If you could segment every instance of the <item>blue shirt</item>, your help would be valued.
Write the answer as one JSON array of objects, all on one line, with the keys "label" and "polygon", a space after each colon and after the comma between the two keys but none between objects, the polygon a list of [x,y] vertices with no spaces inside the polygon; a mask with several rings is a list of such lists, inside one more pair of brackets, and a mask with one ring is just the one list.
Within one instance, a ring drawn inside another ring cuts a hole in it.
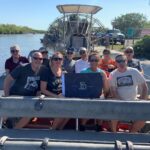
[{"label": "blue shirt", "polygon": [[102,70],[99,68],[98,67],[96,71],[91,70],[91,68],[87,68],[83,70],[79,73],[102,73],[104,71]]}]

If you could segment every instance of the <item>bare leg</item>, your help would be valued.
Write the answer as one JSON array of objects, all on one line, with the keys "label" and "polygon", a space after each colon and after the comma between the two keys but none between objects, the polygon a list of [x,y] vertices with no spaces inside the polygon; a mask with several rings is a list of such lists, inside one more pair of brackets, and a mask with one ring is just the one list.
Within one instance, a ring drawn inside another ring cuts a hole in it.
[{"label": "bare leg", "polygon": [[66,125],[69,120],[69,119],[60,118],[62,119],[58,118],[56,119],[54,119],[52,127],[52,129],[63,129],[65,125]]},{"label": "bare leg", "polygon": [[17,122],[14,128],[17,129],[23,128],[24,127],[30,122],[31,118],[24,118],[26,117],[22,118],[18,121],[20,122]]},{"label": "bare leg", "polygon": [[80,123],[82,124],[80,125],[86,125],[86,124],[88,121],[88,119],[81,119]]},{"label": "bare leg", "polygon": [[117,132],[117,128],[118,120],[112,120],[111,123],[111,128],[112,132]]},{"label": "bare leg", "polygon": [[135,121],[132,126],[130,132],[132,133],[136,133],[141,130],[144,126],[145,125],[145,121]]}]

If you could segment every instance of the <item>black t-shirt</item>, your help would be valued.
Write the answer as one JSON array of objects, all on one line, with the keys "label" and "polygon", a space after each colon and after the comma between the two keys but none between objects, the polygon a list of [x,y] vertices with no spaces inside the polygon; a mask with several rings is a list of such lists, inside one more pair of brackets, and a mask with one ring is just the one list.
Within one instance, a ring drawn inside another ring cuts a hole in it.
[{"label": "black t-shirt", "polygon": [[47,67],[49,67],[49,59],[45,58],[44,57],[42,65],[43,65]]},{"label": "black t-shirt", "polygon": [[59,77],[55,76],[50,68],[51,67],[47,68],[43,68],[41,72],[41,76],[40,77],[41,81],[43,81],[47,82],[47,90],[53,93],[58,95],[58,94],[62,93],[62,81],[61,77]]},{"label": "black t-shirt", "polygon": [[35,96],[37,91],[41,88],[39,88],[40,84],[40,70],[36,73],[32,70],[31,65],[32,64],[25,64],[27,65],[22,65],[18,67],[11,72],[11,76],[15,79],[15,81],[13,85],[10,90],[10,95],[14,95],[31,96]]},{"label": "black t-shirt", "polygon": [[134,68],[138,69],[141,73],[142,69],[142,67],[139,60],[135,59],[131,59],[133,60],[129,60],[127,63],[128,66]]}]

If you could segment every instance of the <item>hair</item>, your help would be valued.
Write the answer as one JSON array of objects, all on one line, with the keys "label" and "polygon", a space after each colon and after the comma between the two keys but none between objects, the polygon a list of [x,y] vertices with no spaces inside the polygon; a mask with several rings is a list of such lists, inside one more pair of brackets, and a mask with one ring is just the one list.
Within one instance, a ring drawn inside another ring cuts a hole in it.
[{"label": "hair", "polygon": [[80,46],[79,51],[87,51],[86,47],[81,47]]},{"label": "hair", "polygon": [[91,58],[91,57],[95,56],[99,56],[98,57],[100,60],[99,53],[91,53],[88,58],[88,62]]},{"label": "hair", "polygon": [[51,67],[52,64],[52,59],[56,56],[61,55],[63,59],[63,54],[61,52],[57,51],[55,52],[54,52],[52,56],[49,58],[50,62],[49,63]]},{"label": "hair", "polygon": [[134,50],[132,46],[129,46],[125,48],[124,53],[125,51],[130,49],[130,50],[134,51]]},{"label": "hair", "polygon": [[124,54],[120,54],[116,56],[115,59],[116,61],[118,57],[122,57],[126,59],[124,60],[127,60],[126,56]]},{"label": "hair", "polygon": [[14,46],[13,44],[10,48],[10,50],[16,49],[20,51],[20,49],[19,45],[15,44]]},{"label": "hair", "polygon": [[110,54],[111,53],[109,49],[104,49],[103,51],[103,55],[105,53],[109,53]]}]

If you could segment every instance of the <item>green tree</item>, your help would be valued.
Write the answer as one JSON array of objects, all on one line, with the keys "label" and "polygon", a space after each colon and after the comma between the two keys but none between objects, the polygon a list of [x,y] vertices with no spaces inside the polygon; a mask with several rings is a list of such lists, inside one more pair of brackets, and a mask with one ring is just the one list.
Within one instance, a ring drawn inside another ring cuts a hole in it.
[{"label": "green tree", "polygon": [[141,30],[144,26],[145,22],[146,24],[147,19],[143,14],[137,13],[127,13],[129,14],[122,15],[118,17],[115,18],[112,22],[113,27],[117,29],[120,29],[126,36],[129,28],[130,30],[131,28],[134,29],[134,36],[138,36]]},{"label": "green tree", "polygon": [[135,56],[138,57],[150,59],[150,51],[149,53],[150,47],[150,36],[146,35],[148,36],[144,36],[140,41],[136,42],[136,44],[134,46]]}]

